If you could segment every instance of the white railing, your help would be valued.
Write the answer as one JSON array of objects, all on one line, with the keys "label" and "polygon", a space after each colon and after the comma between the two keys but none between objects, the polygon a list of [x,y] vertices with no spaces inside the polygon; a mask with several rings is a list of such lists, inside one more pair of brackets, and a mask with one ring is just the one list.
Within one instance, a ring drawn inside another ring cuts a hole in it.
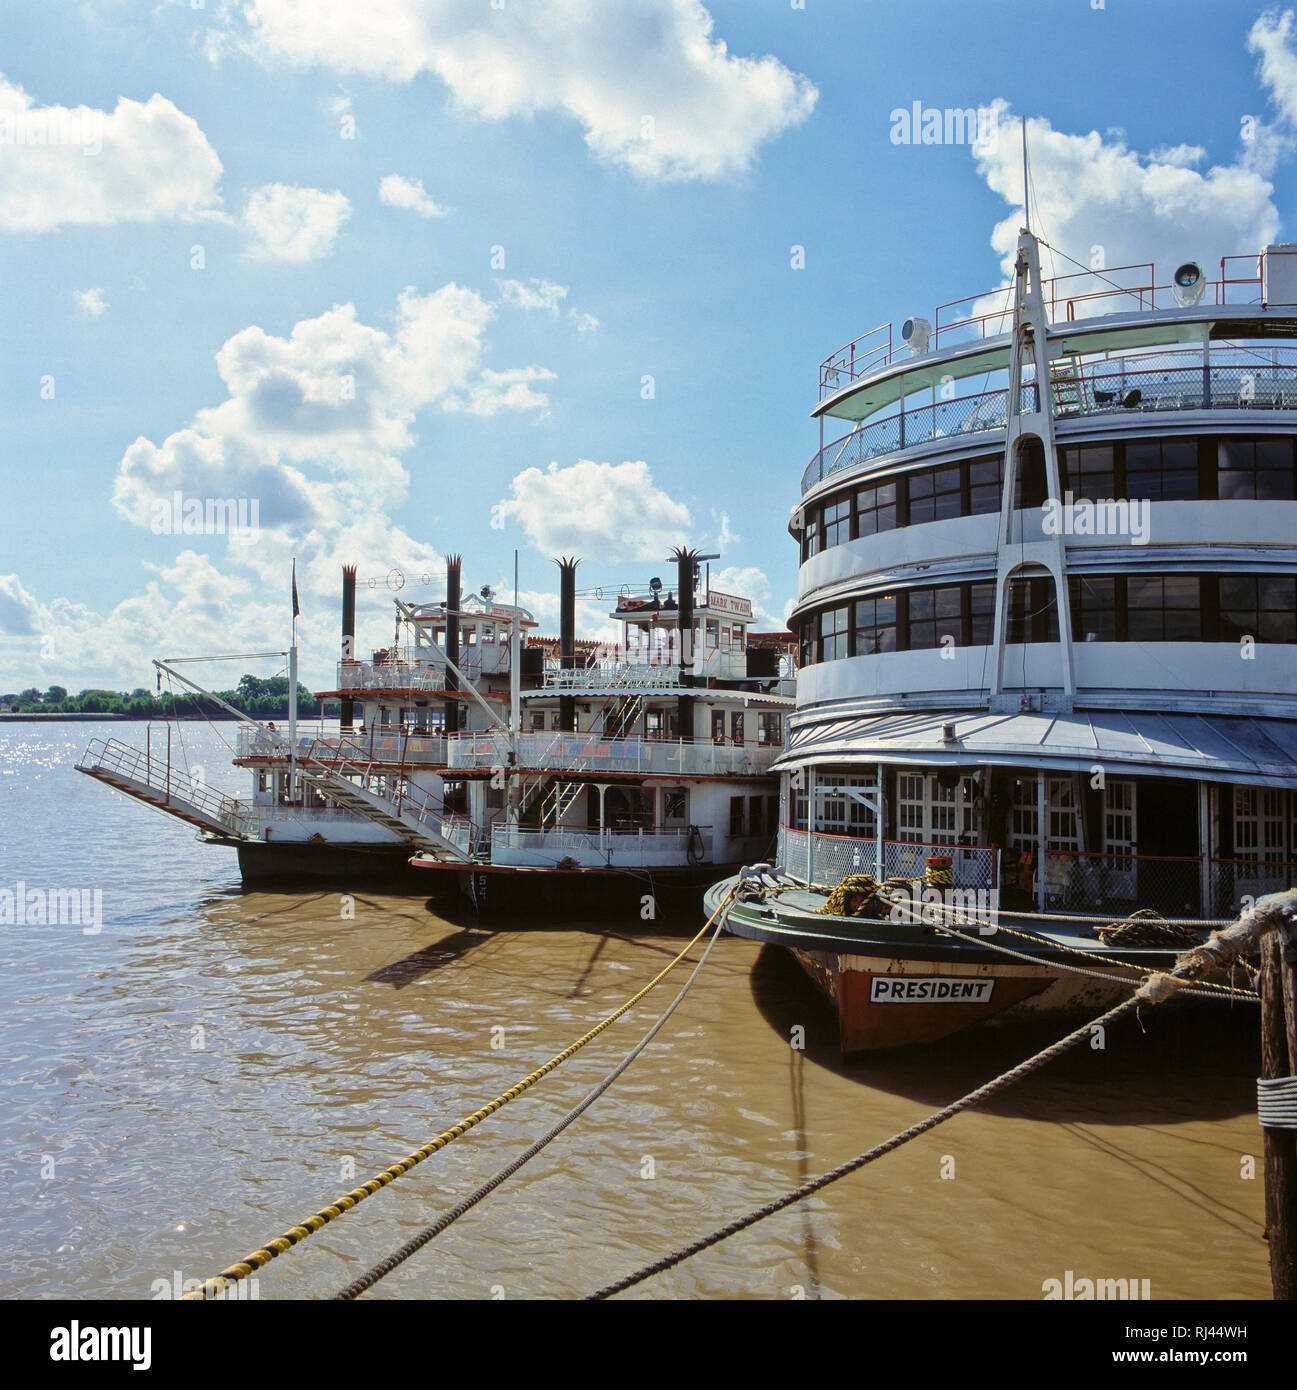
[{"label": "white railing", "polygon": [[553,866],[568,858],[581,867],[672,867],[711,862],[713,838],[712,826],[671,829],[537,829],[496,824],[492,831],[492,863],[507,865],[536,865]]},{"label": "white railing", "polygon": [[79,770],[92,773],[98,771],[121,778],[161,797],[164,805],[198,814],[200,818],[218,823],[233,835],[245,837],[254,832],[254,821],[249,804],[214,791],[185,768],[175,767],[168,758],[162,758],[112,739],[102,740],[92,741],[76,764]]},{"label": "white railing", "polygon": [[[517,767],[530,771],[651,773],[670,775],[765,776],[783,745],[614,737],[595,734],[534,731],[516,736]],[[504,768],[510,766],[511,741],[503,733],[486,732],[454,734],[446,739],[446,767],[451,770]]]},{"label": "white railing", "polygon": [[[327,763],[333,757],[423,768],[435,768],[445,766],[446,740],[441,734],[407,734],[400,729],[381,725],[362,734],[309,735],[298,739],[297,756]],[[261,726],[239,726],[236,741],[236,756],[242,758],[265,758],[280,761],[288,759],[289,746],[286,731],[269,731]]]},{"label": "white railing", "polygon": [[879,881],[894,877],[912,879],[924,876],[927,856],[943,856],[950,859],[955,888],[993,888],[999,885],[998,863],[999,850],[991,847],[884,840],[882,844],[882,871],[878,868],[876,839],[818,833],[814,835],[781,825],[778,834],[778,866],[793,877],[831,887],[853,874],[869,874]]}]

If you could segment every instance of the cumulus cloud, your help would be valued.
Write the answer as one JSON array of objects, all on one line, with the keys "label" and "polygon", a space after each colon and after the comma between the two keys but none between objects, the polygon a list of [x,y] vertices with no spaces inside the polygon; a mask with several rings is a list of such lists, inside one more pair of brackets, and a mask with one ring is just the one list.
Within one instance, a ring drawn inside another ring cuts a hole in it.
[{"label": "cumulus cloud", "polygon": [[526,311],[543,310],[557,318],[561,303],[568,294],[568,288],[547,279],[534,277],[527,282],[511,279],[498,282],[502,301],[511,307]]},{"label": "cumulus cloud", "polygon": [[[1027,119],[1033,202],[1033,228],[1051,244],[1097,270],[1153,260],[1167,271],[1190,257],[1210,266],[1220,255],[1263,246],[1274,238],[1280,225],[1271,183],[1241,154],[1234,163],[1213,165],[1203,172],[1193,167],[1198,151],[1182,146],[1160,157],[1131,150],[1119,134],[1072,134],[1055,130],[1046,118]],[[991,240],[1007,277],[1012,271],[1018,231],[1023,222],[1020,138],[1021,118],[1009,116],[1007,102],[995,102],[999,139],[973,147],[977,168],[989,186],[1015,210],[994,228]],[[1101,282],[1076,282],[1074,294],[1104,287]],[[1113,301],[1100,300],[1093,312],[1114,312]],[[1056,273],[1069,274],[1078,268],[1060,260]],[[1049,252],[1044,253],[1046,273],[1050,273]]]},{"label": "cumulus cloud", "polygon": [[108,308],[104,290],[98,287],[73,291],[73,297],[79,313],[83,316],[89,318],[98,318],[103,316]]},{"label": "cumulus cloud", "polygon": [[819,95],[812,84],[773,57],[737,57],[713,34],[713,19],[700,0],[569,0],[512,0],[497,9],[477,0],[447,0],[434,7],[421,0],[372,0],[359,24],[352,0],[249,0],[232,11],[223,46],[240,45],[263,58],[409,83],[424,72],[438,76],[463,110],[492,120],[558,110],[579,123],[592,153],[645,179],[720,179],[745,172],[763,144],[808,118]]},{"label": "cumulus cloud", "polygon": [[511,497],[499,503],[499,515],[520,521],[532,546],[548,554],[572,553],[589,560],[660,559],[674,546],[688,543],[693,522],[688,509],[655,485],[645,461],[626,461],[617,465],[583,460],[563,469],[553,461],[545,472],[532,466],[514,477]]},{"label": "cumulus cloud", "polygon": [[427,193],[421,180],[408,178],[397,174],[391,174],[382,178],[379,185],[379,199],[385,204],[396,208],[413,211],[426,220],[446,216],[450,210],[438,204]]},{"label": "cumulus cloud", "polygon": [[41,106],[20,86],[0,76],[0,229],[38,233],[69,225],[106,225],[218,214],[222,165],[197,123],[156,92],[144,103],[121,96],[112,112],[88,107]]},{"label": "cumulus cloud", "polygon": [[16,636],[26,636],[34,634],[38,630],[37,623],[39,614],[37,602],[22,585],[17,574],[0,575],[0,633]]},{"label": "cumulus cloud", "polygon": [[243,217],[244,225],[250,236],[250,253],[260,259],[301,262],[322,258],[331,251],[342,227],[351,214],[350,202],[342,192],[275,184],[257,188],[249,196]]},{"label": "cumulus cloud", "polygon": [[573,309],[568,311],[568,317],[573,323],[578,335],[585,336],[592,334],[598,330],[600,322],[596,316],[587,312],[579,311]]}]

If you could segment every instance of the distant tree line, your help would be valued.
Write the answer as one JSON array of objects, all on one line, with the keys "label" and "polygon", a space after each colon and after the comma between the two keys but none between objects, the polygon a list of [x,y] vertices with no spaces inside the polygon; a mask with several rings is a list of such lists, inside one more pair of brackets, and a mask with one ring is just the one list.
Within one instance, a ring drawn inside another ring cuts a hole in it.
[{"label": "distant tree line", "polygon": [[[7,705],[12,713],[110,714],[142,719],[199,717],[220,720],[232,719],[233,715],[210,699],[194,693],[165,691],[156,695],[139,686],[129,692],[95,688],[85,689],[73,696],[63,686],[51,685],[44,693],[33,687],[14,694],[0,695],[0,705]],[[244,673],[235,689],[216,692],[227,702],[253,719],[286,719],[288,715],[288,677],[277,676],[264,679]],[[341,713],[338,701],[319,701],[300,681],[298,685],[298,713],[301,718],[337,717]]]}]

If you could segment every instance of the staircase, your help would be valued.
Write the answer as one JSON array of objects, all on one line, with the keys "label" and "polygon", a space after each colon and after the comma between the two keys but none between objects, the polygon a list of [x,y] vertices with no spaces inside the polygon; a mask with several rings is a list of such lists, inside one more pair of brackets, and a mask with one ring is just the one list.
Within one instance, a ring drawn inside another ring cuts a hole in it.
[{"label": "staircase", "polygon": [[334,802],[384,828],[406,843],[443,862],[471,863],[475,838],[472,822],[466,817],[449,813],[441,800],[403,777],[386,774],[385,781],[395,781],[395,792],[374,789],[369,762],[352,761],[343,755],[342,745],[324,744],[317,755],[315,745],[297,764],[298,775]]},{"label": "staircase", "polygon": [[75,766],[77,770],[196,827],[212,838],[229,842],[254,838],[255,822],[245,803],[216,792],[191,778],[186,771],[174,768],[169,762],[114,739],[92,741]]}]

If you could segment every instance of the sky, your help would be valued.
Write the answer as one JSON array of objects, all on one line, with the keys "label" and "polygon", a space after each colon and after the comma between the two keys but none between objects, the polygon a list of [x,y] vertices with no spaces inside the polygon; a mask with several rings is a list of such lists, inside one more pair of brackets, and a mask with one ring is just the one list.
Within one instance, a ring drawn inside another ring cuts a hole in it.
[{"label": "sky", "polygon": [[[819,361],[863,331],[1002,284],[1022,215],[1019,120],[1027,118],[1036,231],[1085,265],[1155,261],[1162,270],[1297,238],[1297,22],[1291,10],[1225,0],[615,0],[9,0],[0,10],[0,689],[152,686],[150,658],[282,650],[289,642],[291,566],[297,564],[302,681],[317,690],[334,684],[342,562],[359,566],[359,649],[392,640],[393,602],[442,599],[447,551],[463,554],[465,587],[511,598],[517,550],[521,602],[557,631],[557,555],[580,555],[581,635],[605,635],[616,589],[674,577],[665,557],[680,543],[712,553],[712,586],[753,598],[762,626],[780,626],[794,599],[798,557],[786,526],[819,436],[814,420]],[[978,143],[903,139],[915,102],[922,111],[982,107],[995,135]],[[246,501],[241,533],[186,533],[185,502]],[[189,670],[206,684],[275,673],[274,661]]]}]

